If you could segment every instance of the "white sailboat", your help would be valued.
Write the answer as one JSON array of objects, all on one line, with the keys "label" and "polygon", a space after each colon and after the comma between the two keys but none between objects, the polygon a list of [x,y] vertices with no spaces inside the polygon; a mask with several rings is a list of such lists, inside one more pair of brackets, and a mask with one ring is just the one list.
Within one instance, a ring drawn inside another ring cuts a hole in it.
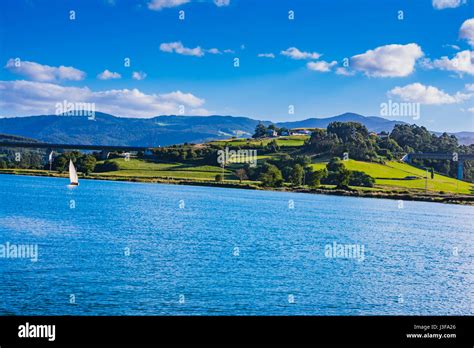
[{"label": "white sailboat", "polygon": [[69,167],[69,171],[70,185],[68,186],[77,186],[79,185],[77,172],[75,168],[71,159],[70,158]]}]

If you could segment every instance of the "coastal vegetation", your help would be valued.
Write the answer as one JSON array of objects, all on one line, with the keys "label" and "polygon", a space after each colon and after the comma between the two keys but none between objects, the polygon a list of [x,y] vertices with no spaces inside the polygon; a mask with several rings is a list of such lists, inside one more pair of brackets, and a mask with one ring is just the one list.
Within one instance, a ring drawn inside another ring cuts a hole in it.
[{"label": "coastal vegetation", "polygon": [[[474,171],[471,161],[465,161],[465,176],[463,181],[455,179],[457,163],[439,160],[414,160],[411,165],[400,160],[408,152],[432,152],[465,154],[474,152],[474,146],[458,145],[456,137],[445,134],[436,137],[423,127],[404,125],[396,125],[391,133],[371,134],[364,125],[354,122],[333,122],[324,129],[311,129],[310,135],[301,133],[294,135],[287,129],[261,125],[257,125],[254,136],[250,138],[232,138],[200,144],[185,144],[152,149],[152,154],[137,153],[131,154],[111,152],[105,161],[98,152],[65,151],[56,153],[49,173],[48,152],[39,150],[24,152],[20,161],[14,160],[15,148],[0,153],[0,172],[40,174],[45,173],[60,175],[66,171],[70,158],[83,177],[122,180],[185,182],[203,184],[224,184],[249,187],[291,190],[329,190],[351,192],[385,192],[409,194],[469,195],[474,193],[472,185]],[[218,154],[225,149],[235,151],[256,150],[257,157],[253,163],[239,161],[230,156],[224,164],[218,161]]]}]

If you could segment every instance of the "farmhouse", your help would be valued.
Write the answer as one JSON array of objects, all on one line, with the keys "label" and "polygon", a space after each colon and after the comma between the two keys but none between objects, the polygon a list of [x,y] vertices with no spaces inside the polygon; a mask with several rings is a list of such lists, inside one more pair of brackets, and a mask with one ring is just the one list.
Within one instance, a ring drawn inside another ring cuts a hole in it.
[{"label": "farmhouse", "polygon": [[269,129],[268,128],[267,133],[266,131],[268,137],[277,137],[278,135],[276,131],[277,130]]},{"label": "farmhouse", "polygon": [[290,130],[290,135],[299,136],[311,135],[311,131],[304,129],[296,129],[294,130]]}]

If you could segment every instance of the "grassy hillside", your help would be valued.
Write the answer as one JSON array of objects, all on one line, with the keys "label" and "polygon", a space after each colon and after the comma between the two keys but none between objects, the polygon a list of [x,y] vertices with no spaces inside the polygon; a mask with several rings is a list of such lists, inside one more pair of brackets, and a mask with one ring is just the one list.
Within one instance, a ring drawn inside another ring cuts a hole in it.
[{"label": "grassy hillside", "polygon": [[[357,188],[362,190],[373,191],[410,191],[410,193],[424,192],[426,186],[428,191],[436,193],[443,192],[447,193],[474,194],[474,185],[435,173],[434,180],[429,173],[426,181],[426,171],[402,162],[394,161],[389,161],[384,164],[352,160],[343,162],[348,170],[364,172],[375,179],[375,188]],[[186,163],[161,163],[133,158],[127,161],[123,157],[109,160],[118,164],[119,170],[106,172],[90,173],[91,176],[123,179],[136,178],[145,180],[150,179],[178,179],[196,181],[215,181],[216,175],[225,173],[225,181],[238,182],[235,171],[242,167],[242,163],[227,163],[225,170],[218,166],[206,165],[196,165],[196,162],[190,161]],[[258,163],[265,159],[279,160],[282,154],[298,154],[298,147],[302,146],[308,138],[307,136],[290,136],[286,137],[258,139],[244,139],[234,138],[211,143],[232,147],[248,146],[257,150]],[[281,148],[279,152],[262,154],[259,149],[275,139]],[[324,169],[329,159],[314,159],[316,163],[311,164],[314,170]],[[37,175],[61,175],[65,174],[57,173],[53,174],[47,171],[40,170],[36,171],[25,169],[21,173]],[[19,170],[13,169],[0,170],[0,172],[9,172],[20,173]],[[244,180],[244,183],[258,184],[260,182]],[[284,185],[290,187],[289,182]],[[99,160],[98,165],[104,162]]]},{"label": "grassy hillside", "polygon": [[[470,194],[474,193],[474,188],[472,184],[452,178],[436,173],[433,180],[430,175],[428,175],[427,186],[428,190]],[[404,163],[394,162],[387,164],[395,170],[405,171],[411,175],[416,175],[421,179],[413,180],[406,180],[402,181],[403,185],[400,185],[400,181],[385,179],[378,180],[378,184],[396,187],[405,187],[425,190],[425,183],[426,171],[409,165]]]},{"label": "grassy hillside", "polygon": [[[130,177],[163,178],[196,179],[203,180],[214,180],[217,174],[222,174],[222,168],[217,166],[194,166],[177,163],[159,163],[143,161],[144,160],[131,159],[127,161],[124,159],[112,159],[111,161],[115,162],[119,165],[120,170],[94,174],[98,175]],[[231,171],[225,170],[226,179],[230,179],[238,180]]]},{"label": "grassy hillside", "polygon": [[278,145],[282,147],[287,147],[302,146],[305,141],[309,139],[309,136],[287,136],[285,137],[273,138],[269,138],[254,140],[248,140],[243,138],[239,138],[230,140],[226,140],[218,141],[211,142],[211,144],[217,144],[229,146],[247,146],[252,145],[258,147],[263,144],[264,146],[271,142],[272,140],[276,139]]},{"label": "grassy hillside", "polygon": [[[381,188],[408,189],[425,190],[425,183],[426,171],[412,166],[408,164],[395,161],[391,161],[384,164],[349,160],[344,162],[345,166],[351,170],[355,170],[364,172],[376,179],[376,186]],[[472,185],[466,182],[435,173],[434,180],[428,174],[427,187],[429,191],[472,194],[474,189]],[[316,170],[324,168],[327,162],[312,163],[312,167]],[[416,179],[405,179],[408,177],[416,177]]]},{"label": "grassy hillside", "polygon": [[[162,178],[192,179],[199,180],[214,180],[217,174],[222,174],[222,168],[215,166],[195,166],[178,163],[157,163],[134,159],[127,161],[123,159],[113,159],[119,166],[121,170],[95,174],[100,175],[123,177]],[[418,190],[425,191],[425,171],[404,163],[393,161],[388,162],[385,164],[349,160],[344,162],[345,166],[351,170],[355,170],[364,172],[376,179],[376,187],[381,189]],[[428,176],[427,187],[429,191],[452,193],[473,194],[473,185],[468,183],[444,176],[436,173],[434,179]],[[231,169],[236,169],[232,167],[225,169],[226,180],[238,181],[238,179]],[[316,170],[324,168],[327,162],[312,163],[312,167]]]}]

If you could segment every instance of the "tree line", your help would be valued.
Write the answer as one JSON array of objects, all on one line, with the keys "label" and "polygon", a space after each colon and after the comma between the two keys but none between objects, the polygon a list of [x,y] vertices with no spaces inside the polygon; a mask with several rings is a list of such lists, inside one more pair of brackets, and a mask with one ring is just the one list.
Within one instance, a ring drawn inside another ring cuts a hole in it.
[{"label": "tree line", "polygon": [[[343,157],[346,152],[352,159],[365,161],[380,162],[395,159],[401,159],[404,154],[416,152],[431,153],[447,153],[470,154],[474,153],[474,145],[459,145],[457,138],[453,135],[445,133],[438,135],[432,133],[425,128],[416,125],[396,124],[391,133],[384,133],[377,135],[369,132],[364,125],[354,122],[333,122],[325,129],[318,129],[313,132],[309,140],[304,147],[304,151],[318,157]],[[414,164],[421,167],[431,168],[435,171],[455,178],[457,171],[457,162],[443,160],[415,160]],[[465,161],[464,180],[474,182],[474,170],[472,161]]]}]

